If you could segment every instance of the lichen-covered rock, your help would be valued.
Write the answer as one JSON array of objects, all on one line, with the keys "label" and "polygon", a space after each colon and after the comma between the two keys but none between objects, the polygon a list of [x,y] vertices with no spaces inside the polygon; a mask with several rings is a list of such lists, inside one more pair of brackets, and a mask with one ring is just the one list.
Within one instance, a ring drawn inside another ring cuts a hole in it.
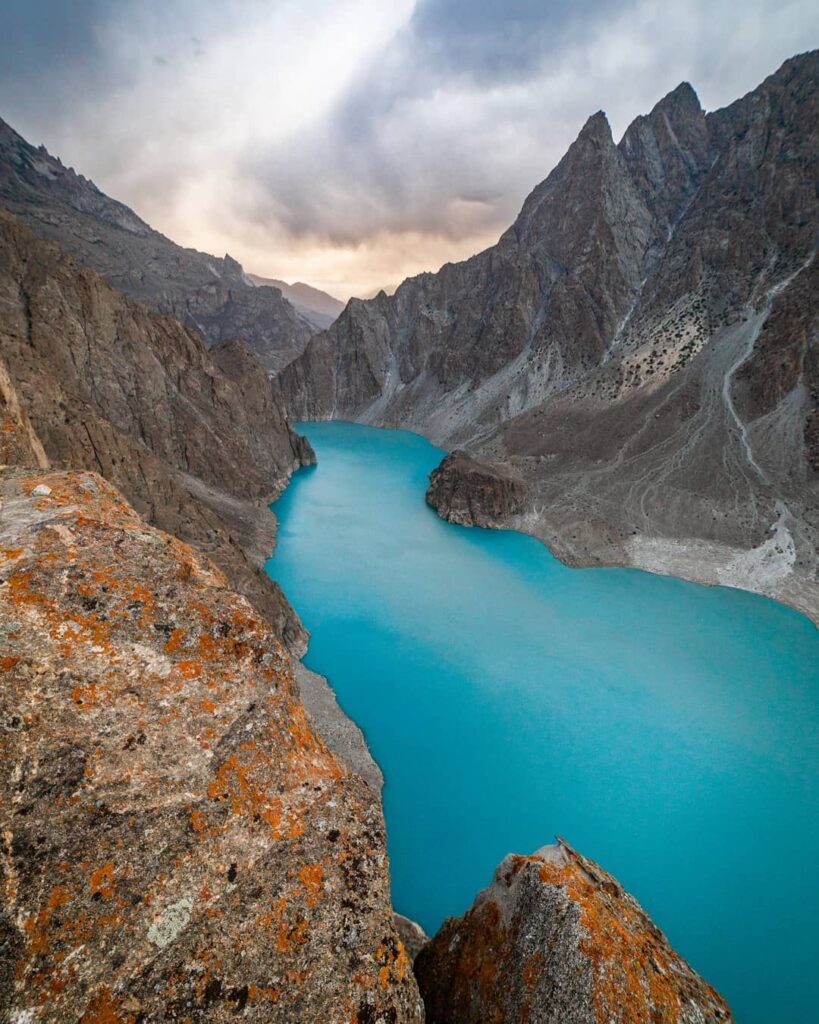
[{"label": "lichen-covered rock", "polygon": [[231,591],[222,573],[183,542],[149,527],[102,477],[92,473],[6,470],[0,487],[0,1020],[132,1024],[142,1021],[250,1021],[342,1024],[421,1021],[418,993],[392,918],[383,820],[377,796],[317,739],[295,692],[289,657],[248,602]]},{"label": "lichen-covered rock", "polygon": [[456,450],[448,455],[430,475],[430,482],[426,495],[427,503],[434,507],[442,518],[459,525],[490,527],[521,513],[524,506],[525,486],[522,480],[507,468],[476,460],[464,452]]},{"label": "lichen-covered rock", "polygon": [[471,909],[461,918],[448,920],[415,960],[415,971],[426,1007],[427,1024],[725,1024],[733,1019],[726,1002],[679,957],[633,898],[609,874],[561,841],[528,857],[510,855],[500,864],[490,887],[480,893]]}]

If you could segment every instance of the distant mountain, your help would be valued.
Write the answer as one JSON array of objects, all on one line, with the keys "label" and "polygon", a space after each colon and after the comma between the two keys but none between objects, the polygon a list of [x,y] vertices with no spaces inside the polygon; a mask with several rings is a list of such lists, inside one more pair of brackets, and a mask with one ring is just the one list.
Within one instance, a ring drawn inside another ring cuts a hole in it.
[{"label": "distant mountain", "polygon": [[278,289],[282,294],[295,308],[299,314],[318,330],[327,329],[344,309],[344,303],[325,292],[302,282],[296,282],[291,285],[281,280],[265,278],[254,274],[246,275],[256,286],[270,286]]},{"label": "distant mountain", "polygon": [[256,288],[244,273],[240,264],[228,255],[219,258],[179,246],[146,224],[129,208],[105,195],[89,180],[65,166],[42,147],[35,148],[0,119],[0,206],[6,207],[39,236],[53,241],[124,293],[199,330],[208,344],[240,336],[268,371],[275,371],[302,351],[315,328],[276,288]]},{"label": "distant mountain", "polygon": [[685,82],[632,124],[616,145],[603,112],[590,118],[558,166],[528,197],[516,221],[494,246],[466,261],[406,280],[393,295],[352,301],[329,331],[317,335],[277,381],[295,418],[339,418],[417,430],[443,446],[465,450],[443,463],[429,495],[443,516],[465,522],[515,526],[541,537],[569,564],[632,564],[714,583],[727,583],[778,596],[819,618],[819,475],[819,266],[814,258],[819,222],[815,184],[819,179],[819,52],[791,58],[755,90],[725,109],[705,114],[692,87]]}]

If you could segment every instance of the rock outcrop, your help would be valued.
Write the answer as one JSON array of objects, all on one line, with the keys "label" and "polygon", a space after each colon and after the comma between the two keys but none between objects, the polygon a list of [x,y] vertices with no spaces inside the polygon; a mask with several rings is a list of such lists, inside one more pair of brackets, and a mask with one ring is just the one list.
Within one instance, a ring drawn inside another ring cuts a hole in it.
[{"label": "rock outcrop", "polygon": [[462,451],[456,450],[449,454],[430,476],[430,484],[426,494],[426,501],[436,509],[443,518],[463,526],[492,526],[504,519],[521,514],[524,507],[525,488],[522,480],[504,467],[478,462]]},{"label": "rock outcrop", "polygon": [[240,264],[229,256],[219,258],[179,246],[146,224],[129,208],[105,195],[89,180],[65,166],[42,147],[36,149],[0,119],[0,204],[11,211],[39,236],[56,242],[85,266],[99,273],[116,289],[200,331],[208,344],[240,336],[267,370],[275,371],[301,352],[315,328],[274,286],[257,287],[245,274]]},{"label": "rock outcrop", "polygon": [[447,920],[432,941],[419,952],[414,966],[425,1005],[427,1024],[659,1024],[725,1024],[733,1019],[725,1001],[682,960],[636,902],[610,875],[560,841],[557,846],[545,847],[532,856],[509,856],[500,864],[490,887],[480,893],[471,909],[461,918]]},{"label": "rock outcrop", "polygon": [[[4,730],[0,753],[0,1016],[3,1020],[129,1024],[147,1020],[305,1022],[357,1024],[420,1022],[422,1013],[410,963],[393,923],[382,813],[376,793],[332,754],[312,730],[294,688],[290,659],[248,602],[231,591],[222,572],[184,543],[147,525],[97,473],[6,470],[0,477],[0,716]],[[4,423],[21,422],[5,401]]]},{"label": "rock outcrop", "polygon": [[[328,332],[317,335],[277,379],[293,418],[338,418],[412,429],[493,468],[502,465],[526,484],[523,512],[502,512],[495,524],[531,531],[571,564],[631,564],[711,583],[728,583],[776,596],[819,618],[817,439],[819,435],[819,309],[815,252],[819,221],[815,189],[819,169],[819,51],[792,58],[750,94],[723,110],[705,114],[691,86],[684,83],[631,125],[617,145],[602,112],[591,117],[561,162],[527,199],[516,222],[493,247],[461,263],[405,281],[393,296],[351,302]],[[469,485],[484,486],[474,467],[449,491],[463,508]],[[444,500],[437,503],[444,515],[460,514]]]},{"label": "rock outcrop", "polygon": [[276,523],[266,504],[280,492],[294,469],[314,458],[308,443],[289,429],[280,400],[273,394],[268,377],[239,341],[223,342],[208,353],[197,333],[172,318],[158,315],[116,293],[105,281],[35,237],[8,214],[0,211],[0,352],[17,397],[53,463],[95,470],[107,478],[154,524],[205,550],[228,575],[234,587],[250,598],[291,648],[303,648],[305,632],[277,587],[268,580],[261,567],[273,548]]}]

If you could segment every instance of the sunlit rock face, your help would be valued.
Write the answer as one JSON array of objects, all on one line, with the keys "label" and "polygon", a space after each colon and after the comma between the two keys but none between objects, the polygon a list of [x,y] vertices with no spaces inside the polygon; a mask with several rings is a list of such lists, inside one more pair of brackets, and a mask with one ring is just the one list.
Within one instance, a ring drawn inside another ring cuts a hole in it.
[{"label": "sunlit rock face", "polygon": [[503,511],[492,525],[520,527],[542,538],[569,564],[631,564],[711,583],[729,583],[778,597],[819,619],[817,504],[819,265],[813,258],[819,222],[814,186],[819,174],[819,53],[795,56],[745,98],[706,115],[690,85],[683,83],[614,141],[604,114],[592,115],[556,169],[528,196],[516,221],[495,245],[470,259],[405,281],[392,296],[351,302],[338,320],[281,373],[277,382],[294,417],[348,419],[415,430],[448,449],[462,448],[475,460],[513,471],[527,486],[523,512]]},{"label": "sunlit rock face", "polygon": [[499,866],[491,885],[479,894],[472,908],[461,918],[447,920],[432,941],[419,954],[414,964],[429,1024],[658,1024],[717,1024],[733,1020],[726,1002],[675,953],[635,900],[600,867],[561,842],[527,857],[510,855]]},{"label": "sunlit rock face", "polygon": [[160,316],[115,291],[100,276],[77,265],[53,246],[39,240],[10,215],[0,211],[0,354],[20,405],[30,419],[49,457],[57,464],[96,470],[116,485],[152,523],[194,544],[214,558],[236,587],[255,603],[290,647],[304,647],[305,632],[279,590],[260,570],[274,543],[275,521],[266,504],[283,489],[293,469],[314,459],[308,443],[288,427],[281,401],[273,394],[268,378],[239,340],[224,342],[207,351],[197,334],[170,317]]},{"label": "sunlit rock face", "polygon": [[97,473],[6,469],[0,479],[0,712],[6,733],[0,749],[0,818],[3,830],[0,1007],[2,1019],[133,1023],[138,1020],[248,1021],[420,1022],[422,1015],[408,956],[396,933],[390,903],[383,819],[376,793],[332,754],[313,731],[294,687],[290,658],[249,603],[233,592],[222,572],[186,544],[147,525]]}]

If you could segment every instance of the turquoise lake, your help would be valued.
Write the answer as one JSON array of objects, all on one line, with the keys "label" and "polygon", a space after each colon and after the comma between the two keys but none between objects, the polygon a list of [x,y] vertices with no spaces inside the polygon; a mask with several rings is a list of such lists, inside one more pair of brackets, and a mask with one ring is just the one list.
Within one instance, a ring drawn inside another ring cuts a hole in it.
[{"label": "turquoise lake", "polygon": [[428,475],[443,455],[418,435],[341,423],[301,424],[316,450],[319,465],[300,471],[274,507],[280,519],[277,551],[267,570],[282,586],[312,635],[306,665],[328,677],[344,709],[361,726],[386,778],[384,799],[395,908],[419,921],[431,934],[446,915],[463,913],[506,852],[530,853],[559,834],[611,872],[638,898],[678,951],[729,999],[739,1024],[813,1024],[819,1004],[819,814],[819,632],[805,617],[777,603],[736,590],[703,587],[630,569],[567,569],[534,539],[515,533],[460,528],[441,521],[424,501]]}]

